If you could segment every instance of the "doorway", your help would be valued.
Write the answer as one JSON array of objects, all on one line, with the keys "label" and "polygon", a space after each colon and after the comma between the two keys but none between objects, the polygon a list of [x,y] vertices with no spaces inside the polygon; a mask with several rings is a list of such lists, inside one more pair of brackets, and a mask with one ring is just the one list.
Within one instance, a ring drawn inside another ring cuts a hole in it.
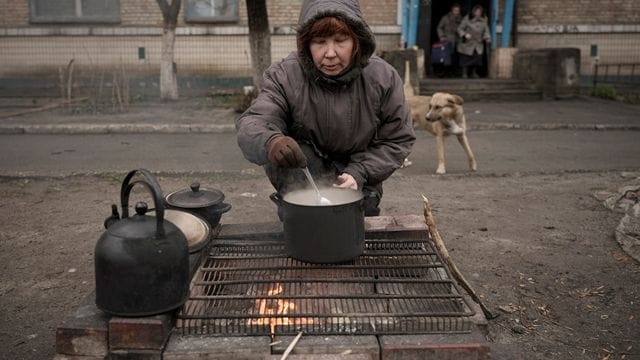
[{"label": "doorway", "polygon": [[[463,17],[467,15],[474,6],[478,4],[482,6],[490,24],[491,7],[491,0],[432,0],[430,1],[421,1],[420,16],[419,18],[417,43],[425,52],[425,62],[424,67],[427,77],[435,77],[434,70],[430,63],[431,45],[439,41],[437,31],[437,27],[441,18],[449,12],[451,7],[454,3],[458,3],[461,7],[461,13]],[[486,77],[488,70],[488,52],[486,47],[483,56],[483,65],[479,72],[479,76]]]}]

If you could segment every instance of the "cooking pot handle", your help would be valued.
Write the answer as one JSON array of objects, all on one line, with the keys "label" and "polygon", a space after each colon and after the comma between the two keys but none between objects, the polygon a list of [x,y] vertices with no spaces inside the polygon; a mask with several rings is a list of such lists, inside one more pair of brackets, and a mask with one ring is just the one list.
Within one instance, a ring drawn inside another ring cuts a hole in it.
[{"label": "cooking pot handle", "polygon": [[[159,184],[153,175],[147,169],[138,169],[129,172],[122,183],[121,192],[121,197],[122,217],[123,219],[128,217],[128,208],[129,196],[132,188],[137,184],[142,184],[148,189],[153,196],[154,204],[156,215],[156,235],[159,237],[164,237],[164,209],[163,194]],[[130,183],[130,182],[134,175],[139,172],[145,177],[145,180],[140,180]]]},{"label": "cooking pot handle", "polygon": [[269,196],[272,201],[277,205],[281,206],[283,201],[283,200],[279,193],[275,192]]},{"label": "cooking pot handle", "polygon": [[214,207],[214,210],[218,213],[222,214],[228,212],[232,207],[232,205],[227,203],[222,203]]}]

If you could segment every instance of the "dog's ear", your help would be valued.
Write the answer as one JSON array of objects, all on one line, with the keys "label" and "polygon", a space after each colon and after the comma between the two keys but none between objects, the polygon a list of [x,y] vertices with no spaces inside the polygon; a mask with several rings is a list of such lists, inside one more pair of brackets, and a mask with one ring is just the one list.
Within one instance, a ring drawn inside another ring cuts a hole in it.
[{"label": "dog's ear", "polygon": [[452,94],[451,95],[452,99],[454,104],[461,105],[463,105],[464,101],[462,97],[458,95]]}]

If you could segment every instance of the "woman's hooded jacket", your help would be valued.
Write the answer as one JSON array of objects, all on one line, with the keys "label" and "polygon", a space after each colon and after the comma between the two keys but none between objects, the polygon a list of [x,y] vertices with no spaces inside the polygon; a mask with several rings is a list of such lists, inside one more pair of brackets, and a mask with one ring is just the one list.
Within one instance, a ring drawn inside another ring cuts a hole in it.
[{"label": "woman's hooded jacket", "polygon": [[408,155],[415,139],[409,110],[405,104],[402,81],[394,68],[380,58],[373,55],[375,48],[375,38],[362,16],[357,0],[304,0],[300,15],[298,34],[306,32],[317,19],[330,16],[341,19],[357,34],[360,47],[360,58],[352,60],[352,65],[342,73],[334,77],[325,76],[314,66],[308,46],[303,46],[281,61],[270,66],[264,73],[261,92],[251,106],[237,120],[238,143],[245,157],[251,162],[261,165],[267,164],[267,144],[274,135],[283,134],[313,146],[319,156],[346,164],[344,171],[355,178],[360,189],[365,184],[378,184],[390,176],[403,162]]}]

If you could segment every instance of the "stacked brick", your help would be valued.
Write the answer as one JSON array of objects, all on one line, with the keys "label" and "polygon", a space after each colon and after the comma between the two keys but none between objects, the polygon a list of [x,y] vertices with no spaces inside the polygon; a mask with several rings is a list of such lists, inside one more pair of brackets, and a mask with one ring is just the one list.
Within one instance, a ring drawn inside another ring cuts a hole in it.
[{"label": "stacked brick", "polygon": [[640,23],[640,1],[634,0],[618,0],[602,1],[580,0],[549,0],[541,1],[525,0],[517,2],[518,12],[518,23],[524,25],[548,25],[552,24],[575,25],[581,24],[592,25],[615,24],[636,24]]}]

